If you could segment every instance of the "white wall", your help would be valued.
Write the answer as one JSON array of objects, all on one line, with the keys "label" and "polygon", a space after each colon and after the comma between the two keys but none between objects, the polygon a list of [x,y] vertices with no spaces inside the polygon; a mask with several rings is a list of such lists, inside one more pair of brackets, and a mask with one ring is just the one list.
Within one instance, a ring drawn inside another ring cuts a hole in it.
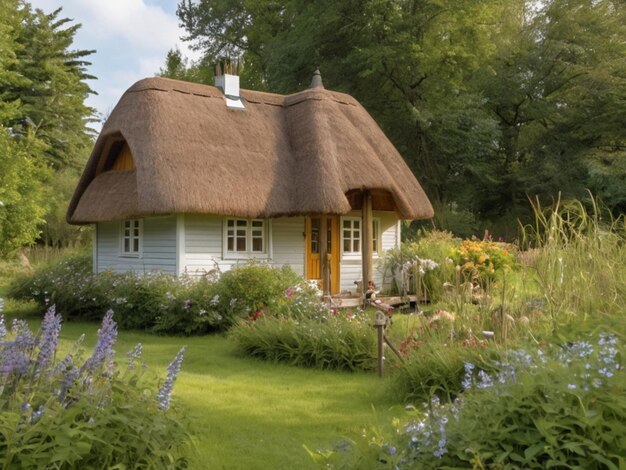
[{"label": "white wall", "polygon": [[[381,235],[381,250],[378,254],[374,254],[373,265],[373,270],[374,282],[378,288],[382,288],[382,275],[377,268],[378,261],[385,250],[396,247],[398,244],[399,235],[398,228],[398,219],[394,212],[373,211],[373,217],[379,220]],[[340,274],[341,280],[340,289],[342,292],[348,290],[355,294],[357,286],[353,282],[362,279],[362,259],[360,255],[351,254],[345,255],[342,250],[341,257],[341,269]],[[361,217],[361,211],[354,211],[346,215],[346,217]],[[343,249],[343,244],[340,239],[341,248]],[[340,220],[340,228],[343,224]]]},{"label": "white wall", "polygon": [[[239,264],[245,264],[248,259],[223,259],[223,216],[209,215],[185,214],[184,219],[184,259],[181,263],[181,267],[190,275],[200,275],[218,267],[222,271],[226,271]],[[299,276],[304,274],[305,253],[304,230],[304,217],[276,218],[270,221],[270,227],[268,245],[268,253],[258,258],[274,266],[289,265]]]},{"label": "white wall", "polygon": [[109,270],[120,272],[131,270],[138,272],[146,272],[158,270],[176,275],[176,219],[173,215],[166,217],[159,217],[147,218],[143,220],[143,247],[141,257],[126,257],[120,255],[121,250],[120,239],[121,221],[101,222],[96,224],[96,229],[94,251],[95,267],[98,272]]},{"label": "white wall", "polygon": [[[201,275],[217,267],[223,272],[238,264],[246,264],[246,259],[223,259],[223,216],[186,214],[175,216],[146,218],[143,222],[143,249],[141,257],[120,257],[120,221],[99,223],[96,226],[94,259],[97,260],[97,271],[101,272],[106,270],[121,271],[132,270],[139,272],[158,270],[173,274],[186,272],[191,275]],[[269,252],[262,259],[275,266],[289,265],[297,274],[304,276],[305,270],[305,217],[291,217],[270,220]],[[381,288],[382,276],[377,267],[377,261],[384,250],[397,246],[399,238],[398,219],[394,213],[374,211],[373,216],[379,220],[381,233],[381,253],[374,256],[374,282]],[[362,263],[360,255],[345,255],[341,252],[340,282],[340,290],[356,291],[355,280],[361,280]],[[360,217],[359,210],[346,215],[352,217]],[[180,260],[176,261],[176,252],[180,253]],[[340,236],[340,248],[344,247]]]}]

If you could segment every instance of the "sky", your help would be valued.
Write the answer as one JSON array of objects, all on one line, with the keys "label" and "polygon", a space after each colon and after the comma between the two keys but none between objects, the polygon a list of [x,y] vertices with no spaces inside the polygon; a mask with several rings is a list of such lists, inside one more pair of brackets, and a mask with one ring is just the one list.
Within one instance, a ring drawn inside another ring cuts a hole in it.
[{"label": "sky", "polygon": [[[167,52],[177,46],[185,56],[195,60],[199,55],[189,50],[187,46],[180,38],[184,32],[178,25],[176,14],[177,0],[28,0],[33,8],[39,8],[48,14],[62,6],[60,18],[69,18],[83,26],[75,34],[74,49],[97,51],[86,59],[92,63],[88,73],[97,77],[97,80],[89,81],[91,88],[98,93],[87,98],[87,104],[96,109],[100,116],[107,116],[111,111],[125,90],[142,78],[153,76],[164,66]],[[93,125],[97,130],[101,129],[101,124]]]}]

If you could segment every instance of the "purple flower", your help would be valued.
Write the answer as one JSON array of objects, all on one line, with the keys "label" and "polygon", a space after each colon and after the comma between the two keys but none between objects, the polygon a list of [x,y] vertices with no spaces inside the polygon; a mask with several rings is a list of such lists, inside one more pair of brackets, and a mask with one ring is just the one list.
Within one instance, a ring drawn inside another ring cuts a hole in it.
[{"label": "purple flower", "polygon": [[135,363],[141,359],[142,351],[143,348],[142,343],[138,343],[132,350],[127,353],[127,366],[129,370],[133,370],[135,367]]},{"label": "purple flower", "polygon": [[49,308],[44,317],[42,325],[42,331],[39,346],[39,353],[37,357],[35,369],[35,376],[38,376],[50,363],[56,351],[59,336],[61,328],[61,316],[56,314],[55,307],[54,305]]},{"label": "purple flower", "polygon": [[94,371],[99,368],[112,359],[115,352],[112,347],[115,344],[117,336],[117,327],[116,323],[113,319],[113,310],[108,310],[103,319],[102,326],[98,331],[98,339],[93,351],[92,355],[85,363],[83,368],[92,371]]},{"label": "purple flower", "polygon": [[176,378],[180,370],[186,348],[184,345],[167,368],[167,378],[166,380],[157,393],[158,407],[163,410],[167,410],[169,407],[171,395]]},{"label": "purple flower", "polygon": [[3,313],[4,307],[4,301],[1,297],[0,300],[0,338],[6,336],[7,332],[5,321]]},{"label": "purple flower", "polygon": [[15,319],[12,324],[12,331],[16,336],[14,341],[4,343],[0,357],[0,375],[23,374],[28,370],[30,354],[35,343],[33,335],[25,321]]},{"label": "purple flower", "polygon": [[66,372],[61,384],[61,387],[59,393],[59,400],[62,401],[70,388],[72,387],[82,372],[79,368],[73,367]]}]

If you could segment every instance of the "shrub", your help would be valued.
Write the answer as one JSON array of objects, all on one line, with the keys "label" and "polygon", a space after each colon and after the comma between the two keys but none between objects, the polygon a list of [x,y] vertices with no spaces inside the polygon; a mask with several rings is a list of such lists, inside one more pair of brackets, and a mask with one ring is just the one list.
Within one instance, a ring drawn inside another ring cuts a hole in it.
[{"label": "shrub", "polygon": [[486,342],[475,339],[469,339],[461,341],[450,340],[446,341],[428,334],[419,334],[415,330],[401,342],[400,352],[404,354],[406,358],[404,363],[397,363],[389,387],[389,394],[405,402],[428,399],[430,395],[436,395],[442,399],[456,396],[462,391],[460,386],[464,371],[464,364],[468,361],[481,364],[486,368],[486,360],[495,354],[495,346]]},{"label": "shrub", "polygon": [[[357,441],[352,450],[360,456],[348,455],[349,461],[359,461],[359,468],[554,468],[617,469],[622,465],[626,446],[626,397],[624,369],[621,363],[625,350],[616,335],[602,333],[575,342],[571,342],[536,351],[516,350],[503,354],[499,360],[491,363],[491,372],[471,363],[465,363],[462,384],[463,394],[453,402],[442,402],[435,396],[403,426],[396,422],[396,432],[386,436],[370,433]],[[330,452],[319,452],[314,457],[329,464],[335,460],[345,460],[345,456]]]},{"label": "shrub", "polygon": [[252,357],[299,366],[325,369],[354,370],[372,370],[376,363],[376,339],[375,332],[367,318],[358,318],[352,313],[339,312],[322,320],[318,318],[300,319],[264,315],[254,321],[240,321],[230,332],[230,337],[234,342],[239,353]]},{"label": "shrub", "polygon": [[464,240],[461,245],[451,251],[450,257],[457,266],[459,266],[466,279],[484,288],[495,279],[497,272],[515,267],[516,261],[510,250],[512,246],[485,240],[481,241],[475,240]]},{"label": "shrub", "polygon": [[222,274],[216,286],[216,294],[218,298],[217,310],[223,315],[227,317],[232,324],[236,318],[246,318],[262,309],[273,311],[279,311],[284,310],[284,305],[287,301],[285,294],[287,290],[301,283],[302,279],[290,267],[274,268],[266,264],[252,263],[236,267]]},{"label": "shrub", "polygon": [[414,241],[403,243],[401,247],[388,250],[384,253],[380,266],[384,279],[384,284],[390,286],[391,293],[411,293],[419,295],[423,299],[427,299],[434,303],[442,298],[444,283],[453,277],[453,267],[446,261],[452,248],[458,245],[458,239],[454,238],[451,233],[438,231],[422,232],[420,238]]},{"label": "shrub", "polygon": [[[169,311],[173,309],[173,304],[180,292],[184,287],[178,279],[172,275],[156,272],[141,274],[136,274],[132,272],[116,274],[108,272],[93,276],[94,284],[101,282],[105,284],[110,284],[112,288],[105,302],[103,307],[115,309],[119,327],[127,329],[146,329],[157,328],[163,316]],[[175,327],[168,331],[179,332]]]},{"label": "shrub", "polygon": [[78,342],[65,358],[54,364],[61,324],[61,319],[52,306],[46,313],[40,334],[34,336],[24,321],[15,319],[9,335],[0,312],[0,467],[8,468],[107,468],[114,465],[120,468],[185,468],[187,462],[184,452],[189,452],[189,435],[169,408],[172,388],[182,361],[184,347],[168,367],[168,377],[156,394],[149,393],[141,357],[141,344],[129,353],[125,370],[118,370],[113,359],[117,328],[110,311],[104,318],[92,356],[80,362],[81,352]]},{"label": "shrub", "polygon": [[234,324],[238,318],[245,318],[263,309],[269,309],[282,314],[306,315],[316,308],[311,301],[318,294],[288,267],[276,268],[260,264],[251,264],[234,268],[217,278],[181,279],[159,272],[137,274],[133,272],[121,273],[105,272],[92,275],[90,258],[83,256],[72,256],[52,266],[46,266],[31,276],[17,279],[9,288],[9,296],[20,299],[33,299],[44,309],[54,302],[67,319],[97,319],[103,309],[115,309],[120,328],[130,329],[145,329],[160,332],[190,335],[225,330]]}]

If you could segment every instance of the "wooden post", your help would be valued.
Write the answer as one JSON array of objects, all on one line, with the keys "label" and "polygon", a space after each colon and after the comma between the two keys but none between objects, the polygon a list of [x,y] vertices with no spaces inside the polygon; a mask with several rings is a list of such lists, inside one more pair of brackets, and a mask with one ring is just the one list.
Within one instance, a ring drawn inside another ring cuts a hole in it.
[{"label": "wooden post", "polygon": [[328,233],[327,216],[323,214],[320,216],[319,239],[320,268],[323,286],[322,289],[324,294],[330,294],[330,289],[329,266],[327,252],[328,254]]},{"label": "wooden post", "polygon": [[372,205],[372,199],[370,191],[366,189],[362,189],[362,225],[361,229],[362,237],[362,245],[361,249],[362,253],[362,285],[363,293],[367,292],[368,283],[373,280],[372,271],[373,243],[373,228]]},{"label": "wooden post", "polygon": [[377,344],[378,345],[377,352],[377,364],[378,376],[381,377],[383,376],[384,366],[384,330],[386,322],[385,313],[378,311],[380,312],[376,312],[375,325],[377,332],[378,341]]}]

